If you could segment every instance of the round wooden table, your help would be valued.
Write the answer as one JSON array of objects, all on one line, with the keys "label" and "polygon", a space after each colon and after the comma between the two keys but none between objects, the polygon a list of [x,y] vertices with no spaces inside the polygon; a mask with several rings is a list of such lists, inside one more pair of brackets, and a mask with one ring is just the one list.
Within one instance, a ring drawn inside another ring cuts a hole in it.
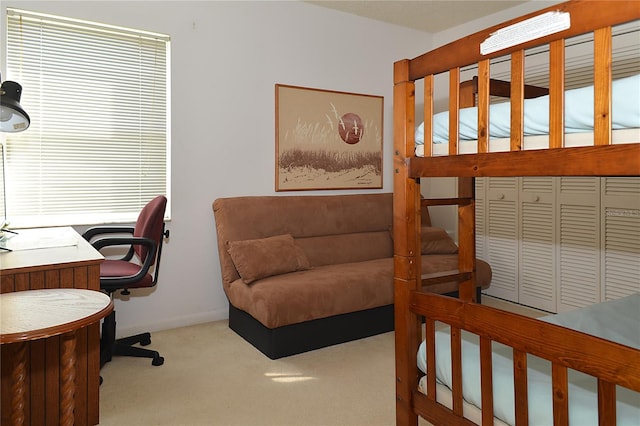
[{"label": "round wooden table", "polygon": [[11,422],[15,425],[24,424],[26,362],[26,347],[25,342],[60,335],[61,343],[60,389],[61,393],[60,410],[60,425],[73,425],[75,405],[74,401],[76,372],[76,331],[90,324],[98,322],[113,310],[113,303],[108,295],[98,291],[83,289],[43,289],[13,292],[0,294],[0,344],[11,344],[15,354],[15,361],[12,371],[12,383]]}]

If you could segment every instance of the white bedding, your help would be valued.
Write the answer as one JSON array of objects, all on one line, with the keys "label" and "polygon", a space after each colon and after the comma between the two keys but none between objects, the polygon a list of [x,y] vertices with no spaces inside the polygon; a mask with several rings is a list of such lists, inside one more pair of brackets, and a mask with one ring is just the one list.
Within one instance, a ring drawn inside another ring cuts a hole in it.
[{"label": "white bedding", "polygon": [[[606,302],[564,313],[541,318],[541,320],[581,331],[638,349],[640,349],[640,293],[620,299]],[[493,347],[493,372],[494,416],[508,424],[515,425],[512,349],[494,342]],[[550,370],[550,363],[537,357],[528,356],[528,379],[529,419],[530,425],[552,425],[552,396]],[[571,424],[581,425],[597,425],[597,384],[595,378],[570,370],[569,375],[569,419]],[[463,396],[466,401],[477,407],[481,407],[479,351],[477,336],[463,331],[462,355],[463,369]],[[617,387],[617,425],[640,426],[640,394],[625,388]],[[451,365],[449,327],[436,332],[436,374],[438,382],[451,388]],[[418,369],[426,373],[426,349],[424,341],[420,346],[417,356]]]},{"label": "white bedding", "polygon": [[[614,132],[614,143],[638,142],[637,136],[640,132],[640,74],[616,80],[612,84],[613,107],[612,112],[612,127]],[[593,119],[593,86],[565,91],[565,132],[570,146],[592,145]],[[537,149],[549,147],[546,136],[549,128],[549,95],[525,100],[524,107],[524,149]],[[490,106],[490,152],[508,151],[510,131],[510,102],[495,103]],[[477,107],[460,109],[460,153],[471,153],[476,151],[477,127]],[[447,149],[438,149],[438,145],[446,146],[448,139],[449,113],[447,111],[433,115],[433,126],[434,155],[447,155]],[[422,156],[424,141],[424,122],[418,126],[415,135],[416,155]],[[620,129],[632,129],[637,130],[628,137],[615,135]],[[538,140],[528,141],[530,136],[538,136]]]}]

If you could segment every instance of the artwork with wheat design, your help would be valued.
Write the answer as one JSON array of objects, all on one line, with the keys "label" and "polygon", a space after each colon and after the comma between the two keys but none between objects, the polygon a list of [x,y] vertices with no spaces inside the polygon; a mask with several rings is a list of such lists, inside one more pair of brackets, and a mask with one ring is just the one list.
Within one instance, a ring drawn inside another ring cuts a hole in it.
[{"label": "artwork with wheat design", "polygon": [[276,191],[332,189],[382,188],[383,106],[384,97],[276,84]]}]

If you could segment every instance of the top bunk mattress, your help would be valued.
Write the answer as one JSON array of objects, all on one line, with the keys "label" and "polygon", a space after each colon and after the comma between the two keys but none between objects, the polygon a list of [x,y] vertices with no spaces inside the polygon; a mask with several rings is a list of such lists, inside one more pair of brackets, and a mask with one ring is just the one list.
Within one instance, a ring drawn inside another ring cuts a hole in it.
[{"label": "top bunk mattress", "polygon": [[[613,143],[629,143],[640,142],[640,74],[616,80],[612,83],[612,117]],[[584,146],[593,144],[594,112],[594,94],[593,85],[565,91],[565,146]],[[524,100],[524,134],[523,149],[548,149],[549,115],[549,95]],[[510,151],[510,101],[491,104],[489,113],[490,121],[490,131],[489,152]],[[477,107],[462,108],[459,113],[459,154],[477,153],[477,128],[478,114]],[[449,112],[445,111],[433,116],[433,155],[448,155]],[[418,126],[415,134],[416,156],[424,156],[424,122]]]}]

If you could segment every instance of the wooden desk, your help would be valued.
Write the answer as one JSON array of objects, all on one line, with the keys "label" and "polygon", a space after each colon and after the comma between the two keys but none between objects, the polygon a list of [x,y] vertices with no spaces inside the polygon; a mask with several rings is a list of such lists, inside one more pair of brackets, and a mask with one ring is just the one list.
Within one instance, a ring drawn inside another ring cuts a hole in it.
[{"label": "wooden desk", "polygon": [[[99,290],[100,264],[104,257],[78,235],[78,243],[74,246],[7,252],[0,253],[0,293],[39,289],[74,288]],[[59,385],[61,377],[61,360],[64,347],[62,335],[58,335],[25,343],[27,356],[25,386],[25,424],[40,425],[59,424],[61,416],[60,407],[61,396]],[[99,321],[77,330],[75,353],[76,360],[75,425],[95,425],[99,423],[99,356],[100,336]],[[2,345],[0,356],[1,381],[0,386],[0,424],[10,423],[12,398],[11,392],[12,376],[15,354],[10,345]]]},{"label": "wooden desk", "polygon": [[98,291],[85,289],[41,289],[0,294],[0,344],[11,344],[13,356],[11,392],[12,399],[11,408],[11,424],[20,425],[25,423],[26,379],[26,365],[27,361],[26,342],[60,335],[62,347],[60,361],[61,365],[60,378],[60,425],[75,425],[76,361],[77,331],[91,324],[97,323],[113,310],[113,303],[108,295]]}]

